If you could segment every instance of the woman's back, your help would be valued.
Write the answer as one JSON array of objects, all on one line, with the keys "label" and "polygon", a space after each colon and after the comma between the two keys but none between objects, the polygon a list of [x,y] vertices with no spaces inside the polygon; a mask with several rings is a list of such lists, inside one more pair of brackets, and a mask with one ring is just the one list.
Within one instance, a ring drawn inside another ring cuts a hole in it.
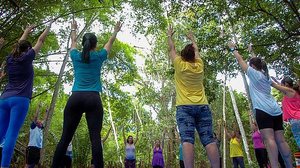
[{"label": "woman's back", "polygon": [[282,102],[283,114],[283,118],[286,122],[289,119],[300,119],[300,95],[296,92],[294,96],[295,97],[290,97],[284,96]]},{"label": "woman's back", "polygon": [[74,49],[70,52],[70,56],[72,60],[74,69],[74,78],[75,78],[73,87],[72,91],[94,91],[98,92],[102,90],[102,85],[100,80],[100,76],[102,64],[107,58],[107,50],[103,49],[99,51],[91,51],[90,54],[90,61],[91,62],[87,63],[82,62],[82,57],[81,59],[82,52],[78,51],[77,49]]},{"label": "woman's back", "polygon": [[271,94],[271,85],[272,81],[265,76],[262,72],[258,71],[253,68],[249,66],[247,70],[247,75],[250,81],[249,85],[249,89],[254,109],[258,109],[263,111],[273,116],[277,116],[281,114],[283,114],[282,113],[279,106],[274,98]]},{"label": "woman's back", "polygon": [[197,104],[195,105],[202,104],[208,104],[205,94],[204,85],[203,87],[204,71],[203,63],[201,59],[196,59],[195,63],[192,63],[184,61],[181,57],[182,56],[177,56],[174,61],[175,75],[175,83],[177,96],[176,97],[176,105],[185,105],[190,104],[188,105]]},{"label": "woman's back", "polygon": [[25,53],[22,53],[19,57],[15,58],[14,59],[12,55],[8,56],[7,60],[8,82],[1,96],[1,98],[5,98],[13,96],[19,96],[24,97],[31,98],[32,95],[33,79],[34,74],[32,62],[35,57],[35,52],[32,48]]}]

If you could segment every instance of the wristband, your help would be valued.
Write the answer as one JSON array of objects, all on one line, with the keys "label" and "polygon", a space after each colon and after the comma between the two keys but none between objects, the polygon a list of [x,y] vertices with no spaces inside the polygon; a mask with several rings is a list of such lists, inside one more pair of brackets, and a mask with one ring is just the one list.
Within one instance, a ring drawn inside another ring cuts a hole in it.
[{"label": "wristband", "polygon": [[229,48],[229,51],[233,53],[236,49],[234,48]]}]

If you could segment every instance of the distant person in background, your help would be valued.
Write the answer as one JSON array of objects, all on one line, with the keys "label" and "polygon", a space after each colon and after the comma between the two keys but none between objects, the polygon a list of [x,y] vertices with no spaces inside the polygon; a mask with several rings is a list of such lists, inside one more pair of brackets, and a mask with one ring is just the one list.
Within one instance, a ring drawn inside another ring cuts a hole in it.
[{"label": "distant person in background", "polygon": [[25,29],[23,34],[16,44],[11,54],[9,54],[6,60],[6,66],[8,77],[8,82],[1,96],[0,101],[0,139],[3,139],[5,136],[5,143],[3,147],[2,156],[1,167],[9,167],[18,135],[21,128],[27,115],[31,97],[32,97],[33,83],[34,74],[33,65],[33,61],[35,57],[39,52],[50,30],[52,22],[51,22],[39,37],[33,48],[32,45],[29,41],[26,40],[28,36],[31,32],[35,26],[30,26]]},{"label": "distant person in background", "polygon": [[71,141],[68,147],[65,155],[64,156],[63,163],[63,167],[61,168],[71,168],[72,166],[72,159],[73,155],[72,148],[72,143]]},{"label": "distant person in background", "polygon": [[[44,121],[38,120],[39,112],[39,110],[37,110],[33,120],[30,126],[30,134],[28,146],[26,150],[26,168],[33,168],[36,166],[34,165],[39,165],[40,157],[40,152],[42,148],[43,142],[43,131],[44,127],[43,122]],[[46,110],[45,117],[46,119],[47,111],[49,110]]]},{"label": "distant person in background", "polygon": [[153,154],[152,163],[153,168],[164,168],[164,164],[163,149],[163,144],[162,142],[162,146],[161,148],[160,141],[161,140],[156,140],[155,143],[153,150]]},{"label": "distant person in background", "polygon": [[[137,143],[138,139],[138,134],[137,137],[135,141],[133,140],[133,136],[129,135],[127,139],[124,138],[125,152],[125,158],[124,165],[125,163],[125,168],[136,168],[136,161],[135,144]],[[125,137],[125,134],[123,129],[123,137]]]},{"label": "distant person in background", "polygon": [[218,135],[214,132],[214,139],[216,144],[218,148],[220,159],[220,168],[222,168],[222,157],[220,156],[222,156],[220,148],[221,145],[220,136],[216,136]]},{"label": "distant person in background", "polygon": [[179,148],[179,160],[180,168],[185,168],[183,158],[183,154],[182,143],[180,143]]},{"label": "distant person in background", "polygon": [[255,155],[260,168],[268,168],[269,164],[268,158],[268,154],[264,144],[263,141],[263,140],[259,131],[256,123],[252,123],[252,136],[253,144],[255,152]]},{"label": "distant person in background", "polygon": [[245,168],[243,154],[242,146],[241,141],[241,137],[239,131],[232,131],[230,134],[227,130],[226,126],[224,126],[226,134],[230,141],[230,158],[231,158],[233,163],[233,167],[236,168],[240,167],[241,168]]}]

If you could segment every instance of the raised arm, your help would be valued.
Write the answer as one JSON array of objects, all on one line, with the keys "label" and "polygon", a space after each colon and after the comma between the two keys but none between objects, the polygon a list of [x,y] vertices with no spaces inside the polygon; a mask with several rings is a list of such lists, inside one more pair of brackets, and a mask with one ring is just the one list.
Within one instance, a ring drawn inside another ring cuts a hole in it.
[{"label": "raised arm", "polygon": [[229,42],[228,45],[228,46],[230,50],[234,55],[242,69],[242,70],[246,72],[248,68],[248,66],[246,62],[244,61],[242,57],[235,48],[236,46],[233,42]]},{"label": "raised arm", "polygon": [[252,45],[253,44],[249,44],[248,46],[248,50],[251,54],[252,59],[254,57],[256,57],[256,56],[253,50]]},{"label": "raised arm", "polygon": [[0,81],[5,77],[6,73],[5,71],[6,67],[6,61],[3,61],[1,65],[0,72]]},{"label": "raised arm", "polygon": [[176,51],[174,43],[172,39],[172,37],[174,33],[172,25],[169,25],[169,28],[167,33],[168,37],[169,54],[169,56],[172,62],[175,60],[176,56]]},{"label": "raised arm", "polygon": [[138,141],[138,137],[139,129],[137,128],[136,140],[134,142],[134,146]]},{"label": "raised arm", "polygon": [[35,25],[30,25],[26,27],[21,37],[18,41],[19,42],[23,40],[26,40],[29,34],[35,27]]},{"label": "raised arm", "polygon": [[187,38],[191,41],[193,46],[195,50],[195,54],[196,58],[200,58],[200,56],[199,49],[195,40],[195,38],[192,31],[191,31],[187,34]]},{"label": "raised arm", "polygon": [[3,46],[5,41],[3,37],[1,37],[0,40],[0,50]]},{"label": "raised arm", "polygon": [[107,133],[106,132],[106,137],[105,135],[104,139],[101,140],[103,144],[104,144],[104,143],[107,139],[108,138],[112,128],[112,127],[111,125]]},{"label": "raised arm", "polygon": [[41,103],[39,103],[38,108],[37,106],[36,110],[33,121],[34,122],[36,123],[38,119],[40,111],[41,105]]},{"label": "raised arm", "polygon": [[125,131],[125,127],[123,127],[123,139],[125,147],[127,142],[126,141]]},{"label": "raised arm", "polygon": [[109,55],[109,53],[110,51],[114,42],[119,31],[121,30],[122,24],[120,21],[118,21],[114,28],[114,31],[108,42],[106,43],[104,47],[106,50]]},{"label": "raised arm", "polygon": [[225,132],[229,140],[230,138],[231,140],[232,136],[227,130],[226,125],[224,125]]},{"label": "raised arm", "polygon": [[50,31],[51,25],[53,22],[50,22],[49,24],[43,32],[39,37],[34,47],[33,48],[35,52],[36,55],[40,50],[45,40],[47,35],[48,35],[49,31]]},{"label": "raised arm", "polygon": [[297,93],[296,92],[294,89],[283,86],[278,84],[274,82],[272,82],[271,86],[275,88],[284,94],[289,97],[295,97],[293,96]]},{"label": "raised arm", "polygon": [[71,24],[71,49],[75,49],[77,46],[77,40],[76,33],[77,29],[78,25],[77,27],[77,23],[74,19]]}]

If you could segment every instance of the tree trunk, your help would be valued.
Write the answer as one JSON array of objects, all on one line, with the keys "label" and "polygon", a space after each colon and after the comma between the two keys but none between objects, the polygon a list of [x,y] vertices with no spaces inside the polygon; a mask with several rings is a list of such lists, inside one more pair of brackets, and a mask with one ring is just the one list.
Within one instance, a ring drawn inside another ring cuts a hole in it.
[{"label": "tree trunk", "polygon": [[[225,73],[225,78],[223,88],[223,120],[225,126],[226,124],[226,80],[227,76],[226,75],[226,71]],[[221,167],[226,168],[226,143],[227,143],[226,138],[226,131],[224,126],[223,129],[223,166]]]},{"label": "tree trunk", "polygon": [[109,99],[110,95],[108,90],[107,97],[108,101],[107,99],[108,107],[109,117],[111,121],[111,125],[112,127],[115,140],[117,148],[117,155],[118,153],[120,163],[123,163],[122,159],[120,155],[120,148],[118,142],[118,138],[115,126],[113,120],[111,108],[110,103],[110,97]]},{"label": "tree trunk", "polygon": [[231,87],[230,86],[229,90],[233,106],[236,118],[242,138],[244,148],[247,158],[249,165],[253,164],[252,163],[251,157],[250,156],[249,149],[246,136],[245,131],[243,127],[239,112],[238,113],[238,109],[234,95]]},{"label": "tree trunk", "polygon": [[[41,164],[43,164],[45,160],[44,161],[45,155],[45,146],[47,146],[47,141],[50,128],[50,124],[53,116],[53,114],[57,99],[61,84],[62,78],[64,71],[66,65],[68,60],[68,51],[67,54],[65,56],[63,63],[61,67],[57,81],[55,85],[54,91],[51,102],[49,110],[47,114],[46,120],[45,123],[44,136],[44,140],[43,144],[44,148],[41,149],[41,156],[40,161],[41,159]],[[68,43],[69,45],[69,40]]]}]

